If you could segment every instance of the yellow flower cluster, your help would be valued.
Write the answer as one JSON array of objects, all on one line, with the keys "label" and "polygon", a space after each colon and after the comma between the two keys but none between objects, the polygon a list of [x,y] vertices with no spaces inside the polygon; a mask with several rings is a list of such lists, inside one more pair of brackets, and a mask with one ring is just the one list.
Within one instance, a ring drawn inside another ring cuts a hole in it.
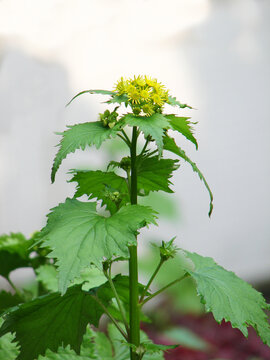
[{"label": "yellow flower cluster", "polygon": [[168,100],[168,90],[165,89],[165,86],[158,82],[157,79],[152,79],[151,77],[138,75],[140,76],[134,76],[134,79],[125,79],[122,77],[117,83],[114,90],[116,91],[117,95],[127,95],[129,104],[131,107],[135,115],[140,115],[142,111],[146,116],[150,116],[157,112],[161,112],[163,106]]}]

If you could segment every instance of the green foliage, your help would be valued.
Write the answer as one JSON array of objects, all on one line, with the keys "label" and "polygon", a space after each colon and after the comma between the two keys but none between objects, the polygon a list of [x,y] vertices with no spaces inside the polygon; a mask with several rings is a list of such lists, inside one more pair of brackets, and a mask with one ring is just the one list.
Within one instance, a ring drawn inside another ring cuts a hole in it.
[{"label": "green foliage", "polygon": [[178,101],[178,99],[177,101],[175,97],[169,96],[168,99],[168,104],[169,104],[173,106],[177,106],[181,109],[183,108],[187,108],[192,109],[192,107],[186,104],[183,104]]},{"label": "green foliage", "polygon": [[[17,359],[20,360],[30,360],[35,359],[39,354],[43,355],[47,348],[55,352],[60,345],[70,345],[78,354],[83,336],[88,322],[98,327],[99,319],[103,312],[103,309],[96,302],[91,295],[81,290],[80,286],[76,285],[68,289],[64,297],[58,293],[54,293],[40,297],[32,301],[20,305],[10,310],[5,317],[5,321],[0,330],[0,337],[10,332],[16,332],[15,340],[20,344],[20,354]],[[109,299],[102,297],[105,306]]]},{"label": "green foliage", "polygon": [[30,266],[29,256],[30,252],[29,248],[32,244],[31,240],[27,240],[21,233],[12,233],[8,235],[4,235],[0,236],[0,275],[1,275],[7,278],[10,272],[17,268]]},{"label": "green foliage", "polygon": [[70,282],[76,277],[80,276],[81,271],[92,263],[101,269],[103,258],[110,259],[119,256],[128,258],[128,245],[136,244],[135,234],[138,229],[149,223],[155,223],[154,211],[147,207],[136,205],[128,205],[123,207],[116,213],[109,217],[105,217],[96,212],[96,203],[86,202],[81,202],[75,199],[67,198],[65,203],[58,205],[48,216],[48,221],[46,226],[41,232],[39,241],[42,241],[44,246],[48,246],[53,251],[47,256],[57,259],[57,263],[59,275],[59,290],[64,294]]},{"label": "green foliage", "polygon": [[188,121],[189,117],[179,117],[172,114],[169,115],[166,115],[166,118],[169,119],[170,124],[172,129],[179,132],[195,145],[196,149],[198,149],[198,145],[197,141],[193,135],[193,130],[191,126],[192,122]]},{"label": "green foliage", "polygon": [[211,345],[194,333],[188,329],[183,327],[177,326],[179,327],[171,328],[169,329],[164,332],[164,335],[171,341],[177,342],[180,345],[184,347],[196,350],[202,351],[206,351],[210,349]]},{"label": "green foliage", "polygon": [[117,175],[113,172],[91,171],[79,171],[75,170],[73,178],[72,177],[71,182],[77,182],[77,186],[76,191],[74,197],[79,197],[85,194],[89,196],[89,199],[97,198],[98,200],[102,200],[102,206],[106,205],[108,210],[113,214],[122,206],[129,202],[129,194],[128,185],[126,179],[122,177]]},{"label": "green foliage", "polygon": [[248,336],[248,327],[253,326],[265,344],[270,345],[270,326],[267,320],[267,317],[263,310],[268,308],[263,296],[250,285],[236,276],[233,272],[228,271],[218,265],[210,257],[203,257],[195,253],[185,252],[186,256],[193,261],[194,267],[191,271],[190,267],[184,267],[185,270],[196,282],[198,294],[201,298],[202,303],[204,303],[207,312],[212,312],[217,322],[221,322],[224,319],[231,322],[232,326],[237,328],[246,336]]},{"label": "green foliage", "polygon": [[140,131],[142,131],[146,139],[149,136],[155,140],[159,152],[159,156],[161,156],[163,148],[163,142],[162,140],[164,132],[164,129],[169,129],[170,125],[169,120],[162,114],[157,113],[153,115],[148,117],[139,116],[135,116],[131,114],[124,115],[123,118],[124,124],[134,127],[134,126],[138,127]]},{"label": "green foliage", "polygon": [[2,290],[0,293],[0,313],[2,313],[6,308],[14,306],[18,304],[23,301],[22,300],[21,298],[18,294],[14,294],[14,295],[9,292]]},{"label": "green foliage", "polygon": [[63,160],[65,159],[67,155],[74,152],[78,149],[84,150],[86,146],[90,146],[94,145],[97,149],[101,146],[102,142],[112,137],[116,136],[119,126],[116,126],[111,129],[110,127],[104,127],[101,121],[93,122],[78,124],[67,127],[70,128],[62,133],[56,133],[63,136],[59,144],[59,149],[55,157],[52,169],[51,176],[51,181],[54,182],[56,173]]},{"label": "green foliage", "polygon": [[87,93],[92,94],[96,94],[109,95],[113,95],[114,93],[114,92],[106,90],[84,90],[86,91],[82,91],[77,94],[70,100],[66,106],[68,106],[78,97],[82,95]]},{"label": "green foliage", "polygon": [[138,194],[148,195],[150,191],[157,191],[161,190],[169,193],[173,193],[169,186],[171,183],[169,179],[172,177],[172,173],[178,168],[178,160],[166,159],[159,159],[158,156],[148,157],[147,156],[140,159],[139,158],[137,171],[138,179]]},{"label": "green foliage", "polygon": [[[14,335],[13,335],[9,333],[1,337],[0,338],[0,359],[7,360],[15,360],[18,354],[19,354],[19,350],[17,345],[14,341]],[[2,325],[3,321],[0,317],[0,326]]]},{"label": "green foliage", "polygon": [[199,177],[203,182],[209,194],[210,200],[210,206],[208,214],[210,218],[213,208],[213,195],[209,186],[205,178],[194,162],[192,162],[181,148],[177,146],[173,138],[171,138],[168,136],[164,136],[163,140],[164,144],[164,149],[174,153],[182,158],[192,166],[193,171],[197,173]]}]

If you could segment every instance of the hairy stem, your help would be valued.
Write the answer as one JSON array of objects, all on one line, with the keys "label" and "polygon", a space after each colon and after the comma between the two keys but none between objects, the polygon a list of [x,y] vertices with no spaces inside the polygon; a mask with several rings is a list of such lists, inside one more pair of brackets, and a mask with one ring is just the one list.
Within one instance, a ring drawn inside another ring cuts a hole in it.
[{"label": "hairy stem", "polygon": [[148,297],[142,302],[141,303],[140,305],[142,306],[152,299],[153,298],[160,294],[160,293],[164,291],[168,288],[172,286],[178,282],[182,281],[184,279],[190,275],[187,273],[185,273],[182,277],[175,280],[171,282],[165,286]]},{"label": "hairy stem", "polygon": [[[138,273],[137,250],[137,246],[130,246],[129,249],[130,256],[129,263],[129,287],[130,309],[130,331],[129,342],[137,347],[139,346],[140,342],[140,310],[139,306],[138,283]],[[131,165],[131,185],[130,192],[131,204],[137,204],[137,177],[136,160],[137,134],[137,128],[133,126],[131,149],[130,147]],[[130,354],[130,360],[138,360],[138,356],[131,347]]]},{"label": "hairy stem", "polygon": [[119,331],[125,339],[127,341],[128,341],[128,337],[127,335],[119,325],[118,323],[110,313],[106,307],[103,304],[97,296],[91,295],[92,297],[99,305],[110,319],[114,324]]},{"label": "hairy stem", "polygon": [[143,302],[145,296],[152,283],[158,272],[163,264],[165,260],[164,259],[160,259],[160,261],[154,272],[144,289],[140,299],[140,303]]}]

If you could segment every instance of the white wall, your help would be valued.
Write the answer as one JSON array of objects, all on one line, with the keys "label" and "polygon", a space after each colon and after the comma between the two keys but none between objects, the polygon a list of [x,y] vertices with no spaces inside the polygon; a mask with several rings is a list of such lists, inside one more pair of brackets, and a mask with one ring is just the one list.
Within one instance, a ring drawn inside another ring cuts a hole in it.
[{"label": "white wall", "polygon": [[183,111],[197,121],[196,136],[199,142],[199,153],[179,136],[179,140],[204,173],[214,193],[215,205],[212,220],[208,220],[208,195],[188,165],[183,164],[174,179],[180,214],[177,222],[161,221],[161,228],[152,233],[163,237],[178,235],[179,244],[191,250],[214,257],[220,264],[251,280],[269,277],[270,230],[269,225],[270,196],[269,187],[270,166],[269,159],[269,114],[269,55],[270,5],[269,1],[241,0],[148,0],[143,1],[119,0],[80,1],[70,0],[39,1],[1,0],[0,8],[0,232],[21,231],[28,234],[44,225],[47,210],[72,195],[74,186],[65,182],[68,169],[83,164],[100,165],[105,157],[94,152],[72,155],[63,163],[54,185],[50,184],[49,172],[56,149],[57,138],[52,132],[64,130],[65,124],[94,120],[102,107],[98,102],[102,98],[85,96],[65,110],[65,103],[78,91],[89,88],[101,88],[110,89],[119,77],[142,73],[156,77],[171,89],[173,95],[199,109],[191,112]]}]

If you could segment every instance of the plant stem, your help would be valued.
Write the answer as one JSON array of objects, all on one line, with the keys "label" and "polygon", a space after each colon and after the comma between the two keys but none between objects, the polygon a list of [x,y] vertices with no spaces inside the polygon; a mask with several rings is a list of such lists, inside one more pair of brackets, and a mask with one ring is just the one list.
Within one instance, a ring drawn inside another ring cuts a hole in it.
[{"label": "plant stem", "polygon": [[[140,342],[140,310],[139,305],[138,282],[138,273],[137,250],[137,246],[130,246],[129,249],[130,256],[129,263],[129,286],[130,308],[130,331],[129,342],[137,347],[139,346]],[[137,135],[137,128],[133,127],[132,137],[132,141],[130,149],[131,163],[131,185],[130,192],[131,204],[137,204],[137,180],[136,157]],[[138,356],[131,347],[130,352],[130,360],[139,360]]]},{"label": "plant stem", "polygon": [[108,280],[112,290],[115,296],[115,298],[117,302],[122,318],[124,324],[128,335],[129,335],[129,328],[126,317],[125,311],[122,304],[116,289],[112,280],[111,273],[111,266],[110,264],[109,272],[105,272],[105,276],[106,276]]},{"label": "plant stem", "polygon": [[121,138],[126,144],[129,148],[130,147],[129,143],[127,141],[121,134],[117,134],[117,136]]},{"label": "plant stem", "polygon": [[172,286],[178,282],[182,281],[184,279],[190,275],[187,273],[185,273],[182,277],[175,280],[171,282],[159,290],[157,291],[153,294],[148,297],[142,302],[141,303],[140,305],[142,306],[152,299],[153,298],[158,295],[162,292],[166,290],[168,288]]},{"label": "plant stem", "polygon": [[12,288],[19,297],[24,300],[24,297],[22,293],[15,285],[12,280],[8,277],[6,279]]},{"label": "plant stem", "polygon": [[140,299],[140,303],[143,302],[145,296],[147,292],[159,270],[163,264],[165,260],[164,259],[160,259],[160,261],[158,265],[150,279],[144,289]]},{"label": "plant stem", "polygon": [[92,297],[100,306],[111,320],[122,335],[125,339],[127,341],[128,341],[128,337],[122,329],[114,318],[110,313],[106,307],[103,304],[97,296],[91,295]]},{"label": "plant stem", "polygon": [[149,139],[146,139],[146,141],[142,150],[140,154],[139,153],[140,158],[144,153],[146,149],[149,142]]},{"label": "plant stem", "polygon": [[127,141],[128,145],[131,146],[131,143],[129,138],[124,130],[122,129],[121,131]]}]

